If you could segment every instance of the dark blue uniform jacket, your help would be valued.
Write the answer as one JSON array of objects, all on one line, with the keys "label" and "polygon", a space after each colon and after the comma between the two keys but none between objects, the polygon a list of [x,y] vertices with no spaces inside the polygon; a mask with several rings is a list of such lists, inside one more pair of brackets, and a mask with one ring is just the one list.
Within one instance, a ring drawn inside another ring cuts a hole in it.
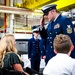
[{"label": "dark blue uniform jacket", "polygon": [[[62,16],[60,14],[57,19],[56,18],[55,22],[52,22],[52,21],[48,23],[48,26],[46,30],[43,26],[43,28],[44,29],[40,30],[40,34],[44,39],[44,36],[42,36],[43,34],[47,36],[46,39],[46,50],[45,48],[46,57],[47,61],[55,55],[54,51],[52,50],[54,50],[53,45],[53,41],[56,36],[56,35],[60,34],[64,34],[68,35],[71,39],[73,43],[74,47],[75,46],[75,42],[74,33],[74,28],[72,23],[70,19]],[[75,58],[75,49],[74,49],[71,54],[71,57]]]},{"label": "dark blue uniform jacket", "polygon": [[28,58],[35,58],[35,56],[38,57],[35,55],[39,54],[40,57],[40,47],[39,49],[40,44],[40,40],[39,39],[35,40],[36,39],[32,38],[30,40],[29,38],[28,45]]}]

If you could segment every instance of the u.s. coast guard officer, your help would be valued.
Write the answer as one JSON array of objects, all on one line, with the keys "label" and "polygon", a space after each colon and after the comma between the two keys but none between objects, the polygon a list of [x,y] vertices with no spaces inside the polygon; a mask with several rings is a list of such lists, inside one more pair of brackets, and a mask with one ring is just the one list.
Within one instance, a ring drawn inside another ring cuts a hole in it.
[{"label": "u.s. coast guard officer", "polygon": [[[65,34],[69,36],[70,36],[71,39],[73,44],[74,44],[75,47],[75,45],[74,30],[73,25],[70,19],[61,15],[62,14],[59,14],[56,8],[57,5],[55,4],[50,4],[52,5],[47,5],[42,7],[42,11],[44,15],[43,16],[40,21],[40,34],[43,38],[42,34],[43,36],[43,34],[47,36],[46,39],[46,43],[45,47],[46,57],[44,57],[46,62],[46,65],[50,58],[51,59],[54,55],[55,57],[55,54],[53,50],[54,50],[53,45],[53,41],[56,36],[56,35],[61,34]],[[49,21],[47,28],[44,27],[44,17],[48,19]],[[75,58],[75,49],[74,49],[71,54],[71,57]]]},{"label": "u.s. coast guard officer", "polygon": [[34,71],[35,70],[39,72],[40,66],[40,57],[41,55],[40,48],[39,44],[40,46],[40,40],[38,38],[39,33],[39,29],[36,28],[31,31],[33,31],[33,35],[31,39],[28,40],[28,57],[31,63],[31,67]]}]

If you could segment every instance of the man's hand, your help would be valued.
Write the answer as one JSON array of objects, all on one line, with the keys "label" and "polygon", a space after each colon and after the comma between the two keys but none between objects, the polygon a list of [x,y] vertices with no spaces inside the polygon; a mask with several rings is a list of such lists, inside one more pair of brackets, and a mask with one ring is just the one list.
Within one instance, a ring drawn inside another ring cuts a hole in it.
[{"label": "man's hand", "polygon": [[31,58],[27,58],[30,60],[31,60]]},{"label": "man's hand", "polygon": [[40,26],[43,27],[44,25],[44,17],[43,15],[40,21]]},{"label": "man's hand", "polygon": [[46,56],[43,56],[42,59],[46,59]]}]

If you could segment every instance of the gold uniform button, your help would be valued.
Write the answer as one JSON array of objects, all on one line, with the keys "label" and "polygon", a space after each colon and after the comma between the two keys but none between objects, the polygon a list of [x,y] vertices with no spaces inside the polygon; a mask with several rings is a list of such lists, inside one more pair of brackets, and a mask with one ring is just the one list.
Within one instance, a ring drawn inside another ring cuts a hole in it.
[{"label": "gold uniform button", "polygon": [[52,37],[49,38],[52,39]]},{"label": "gold uniform button", "polygon": [[51,41],[50,43],[52,43]]},{"label": "gold uniform button", "polygon": [[51,48],[53,48],[52,45]]},{"label": "gold uniform button", "polygon": [[57,35],[57,32],[56,33]]},{"label": "gold uniform button", "polygon": [[50,34],[52,34],[51,32]]}]

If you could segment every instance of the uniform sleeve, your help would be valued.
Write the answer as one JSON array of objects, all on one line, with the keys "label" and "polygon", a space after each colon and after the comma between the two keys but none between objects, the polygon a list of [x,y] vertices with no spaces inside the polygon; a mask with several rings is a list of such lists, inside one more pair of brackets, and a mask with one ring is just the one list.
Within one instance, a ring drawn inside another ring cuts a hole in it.
[{"label": "uniform sleeve", "polygon": [[31,51],[32,47],[31,49],[32,45],[32,43],[30,39],[28,42],[28,58],[31,58]]},{"label": "uniform sleeve", "polygon": [[73,43],[74,44],[75,44],[74,40],[75,42],[74,33],[74,27],[70,19],[66,18],[63,22],[62,27],[62,33],[68,35],[71,39]]},{"label": "uniform sleeve", "polygon": [[62,25],[63,33],[66,34],[70,35],[74,33],[74,28],[72,27],[74,27],[70,19],[66,18],[62,23]]},{"label": "uniform sleeve", "polygon": [[42,39],[46,39],[47,37],[47,31],[43,26],[42,30],[40,29],[39,28],[40,35]]}]

